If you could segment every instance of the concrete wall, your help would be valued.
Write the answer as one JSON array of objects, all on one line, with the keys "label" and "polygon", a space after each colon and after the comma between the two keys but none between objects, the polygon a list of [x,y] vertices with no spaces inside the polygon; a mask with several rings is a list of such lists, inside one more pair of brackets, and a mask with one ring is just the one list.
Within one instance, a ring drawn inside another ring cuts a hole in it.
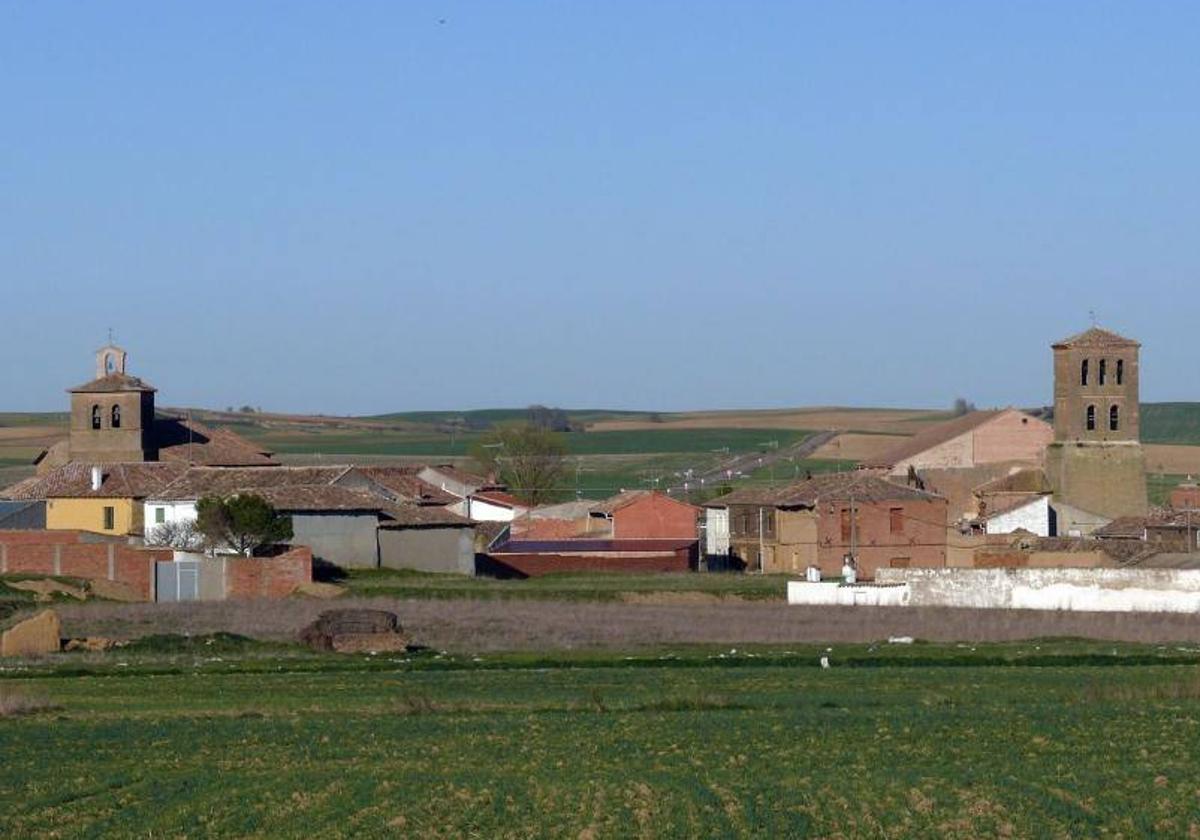
[{"label": "concrete wall", "polygon": [[1200,570],[1116,569],[905,569],[880,570],[879,582],[907,584],[910,590],[909,605],[973,608],[1072,610],[1110,612],[1200,612]]},{"label": "concrete wall", "polygon": [[294,535],[290,543],[296,546],[309,546],[315,558],[346,568],[377,568],[379,564],[379,550],[377,536],[378,515],[374,513],[323,513],[295,512],[291,514]]},{"label": "concrete wall", "polygon": [[380,528],[378,534],[380,565],[386,568],[464,574],[471,575],[475,572],[474,529],[461,527],[438,527],[434,528]]}]

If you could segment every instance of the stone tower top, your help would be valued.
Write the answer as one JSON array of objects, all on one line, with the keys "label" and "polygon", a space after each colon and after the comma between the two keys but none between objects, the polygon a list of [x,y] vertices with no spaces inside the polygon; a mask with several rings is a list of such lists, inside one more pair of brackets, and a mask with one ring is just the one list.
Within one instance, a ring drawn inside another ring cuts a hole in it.
[{"label": "stone tower top", "polygon": [[1097,326],[1054,344],[1055,440],[1095,443],[1137,442],[1140,436],[1139,375],[1139,343]]}]

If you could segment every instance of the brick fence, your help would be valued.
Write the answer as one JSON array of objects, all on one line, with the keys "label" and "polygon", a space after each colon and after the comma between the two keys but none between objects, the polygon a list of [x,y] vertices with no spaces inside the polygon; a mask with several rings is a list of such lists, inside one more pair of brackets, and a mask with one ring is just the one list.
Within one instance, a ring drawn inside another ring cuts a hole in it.
[{"label": "brick fence", "polygon": [[299,585],[311,582],[313,554],[309,547],[299,546],[277,556],[261,558],[233,557],[224,558],[225,568],[225,597],[229,599],[283,598],[292,594]]},{"label": "brick fence", "polygon": [[107,580],[121,583],[146,600],[153,600],[154,562],[173,559],[173,552],[169,549],[153,549],[131,546],[124,543],[85,541],[84,532],[74,531],[0,531],[0,574],[32,574]]}]

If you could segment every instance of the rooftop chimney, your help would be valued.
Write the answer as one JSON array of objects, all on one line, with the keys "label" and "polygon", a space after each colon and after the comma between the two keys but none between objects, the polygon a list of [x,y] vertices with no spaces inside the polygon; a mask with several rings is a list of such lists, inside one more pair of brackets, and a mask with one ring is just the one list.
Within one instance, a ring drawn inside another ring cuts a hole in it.
[{"label": "rooftop chimney", "polygon": [[98,465],[92,466],[91,475],[91,487],[92,491],[100,491],[103,480],[103,476],[102,467]]}]

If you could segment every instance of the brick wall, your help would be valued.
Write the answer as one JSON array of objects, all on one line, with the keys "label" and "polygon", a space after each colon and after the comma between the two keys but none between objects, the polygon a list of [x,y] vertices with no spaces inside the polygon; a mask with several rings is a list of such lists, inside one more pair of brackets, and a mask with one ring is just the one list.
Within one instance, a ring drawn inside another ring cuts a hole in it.
[{"label": "brick wall", "polygon": [[168,549],[148,549],[115,542],[82,542],[83,534],[77,531],[0,531],[0,574],[34,574],[117,581],[149,601],[153,596],[153,569],[155,561],[172,560],[173,552]]},{"label": "brick wall", "polygon": [[623,572],[634,573],[687,572],[695,567],[694,550],[685,547],[672,552],[648,552],[644,554],[625,554],[599,553],[593,556],[583,555],[531,554],[495,554],[490,557],[491,561],[505,570],[529,577],[561,572]]},{"label": "brick wall", "polygon": [[699,508],[673,499],[659,493],[653,493],[639,498],[613,512],[613,530],[612,535],[614,539],[643,539],[647,538],[670,539],[676,538],[687,539],[696,538],[698,533],[697,523],[702,512]]},{"label": "brick wall", "polygon": [[226,559],[225,578],[226,584],[225,597],[230,599],[281,598],[290,596],[297,587],[312,581],[312,550],[301,545],[275,557],[261,558],[231,557]]},{"label": "brick wall", "polygon": [[[943,499],[925,500],[886,500],[856,504],[858,577],[864,580],[874,579],[876,570],[882,568],[934,568],[947,566],[947,502]],[[819,505],[818,536],[818,558],[822,576],[840,577],[844,557],[851,549],[842,527],[842,510],[849,511],[849,502],[824,502]]]}]

